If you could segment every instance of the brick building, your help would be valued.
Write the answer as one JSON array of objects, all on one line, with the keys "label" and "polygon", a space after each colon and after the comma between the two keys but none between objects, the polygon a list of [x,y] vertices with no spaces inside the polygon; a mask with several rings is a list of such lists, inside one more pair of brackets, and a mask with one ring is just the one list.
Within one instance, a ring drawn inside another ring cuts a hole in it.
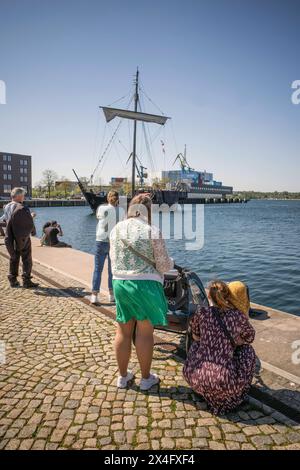
[{"label": "brick building", "polygon": [[0,152],[0,197],[5,197],[9,198],[11,189],[15,187],[23,187],[27,192],[27,196],[31,196],[32,192],[32,171],[31,156],[26,155],[16,154],[5,152]]}]

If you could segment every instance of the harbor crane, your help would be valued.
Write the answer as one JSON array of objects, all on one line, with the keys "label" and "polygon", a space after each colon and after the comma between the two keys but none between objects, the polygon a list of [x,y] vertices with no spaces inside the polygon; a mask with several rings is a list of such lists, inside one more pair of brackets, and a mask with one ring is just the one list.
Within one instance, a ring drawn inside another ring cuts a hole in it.
[{"label": "harbor crane", "polygon": [[190,167],[187,161],[186,156],[186,144],[185,146],[183,155],[182,153],[180,153],[178,154],[175,159],[173,163],[173,165],[175,164],[177,160],[179,161],[181,169],[183,172],[190,171],[194,171],[194,169]]},{"label": "harbor crane", "polygon": [[[148,176],[148,173],[143,170],[147,170],[147,168],[143,166],[140,160],[136,154],[136,159],[140,164],[140,166],[139,167],[135,161],[135,167],[139,178],[140,186],[143,187],[145,178],[149,177]],[[131,153],[126,163],[132,158],[133,154]]]}]

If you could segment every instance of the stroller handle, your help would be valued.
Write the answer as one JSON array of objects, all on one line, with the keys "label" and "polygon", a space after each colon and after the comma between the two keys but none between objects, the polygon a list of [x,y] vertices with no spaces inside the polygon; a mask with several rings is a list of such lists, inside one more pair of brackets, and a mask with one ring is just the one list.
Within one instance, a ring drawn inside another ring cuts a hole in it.
[{"label": "stroller handle", "polygon": [[181,274],[183,270],[183,268],[182,267],[174,263],[174,269],[178,270]]}]

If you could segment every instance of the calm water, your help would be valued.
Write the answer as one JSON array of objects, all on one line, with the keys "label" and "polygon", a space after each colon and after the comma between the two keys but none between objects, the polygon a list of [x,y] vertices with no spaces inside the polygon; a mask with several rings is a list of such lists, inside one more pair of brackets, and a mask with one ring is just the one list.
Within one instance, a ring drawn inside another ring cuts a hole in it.
[{"label": "calm water", "polygon": [[[229,280],[238,279],[247,283],[250,288],[252,301],[276,308],[295,314],[300,315],[300,201],[252,201],[247,204],[205,206],[205,241],[204,248],[199,251],[185,251],[183,241],[168,241],[169,251],[179,265],[188,266],[198,273],[205,283],[214,278]],[[42,208],[36,209],[37,215],[36,224],[39,235],[44,221],[54,219],[60,222],[65,234],[64,240],[71,243],[73,247],[90,253],[94,253],[96,219],[88,207],[73,207],[69,208]]]}]

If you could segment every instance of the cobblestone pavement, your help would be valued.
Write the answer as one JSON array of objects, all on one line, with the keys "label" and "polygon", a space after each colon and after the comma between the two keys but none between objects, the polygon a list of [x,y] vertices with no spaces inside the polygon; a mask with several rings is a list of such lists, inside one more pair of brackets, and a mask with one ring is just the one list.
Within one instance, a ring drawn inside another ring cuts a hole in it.
[{"label": "cobblestone pavement", "polygon": [[[245,404],[235,412],[222,417],[215,417],[208,412],[205,405],[190,390],[181,375],[182,364],[178,358],[156,346],[153,370],[161,376],[161,384],[150,392],[141,393],[136,385],[127,390],[117,390],[115,386],[116,374],[116,363],[112,347],[114,332],[114,322],[101,313],[44,282],[37,290],[10,289],[6,280],[7,260],[0,255],[0,340],[6,347],[6,362],[0,366],[0,448],[11,449],[201,449],[300,449],[300,427],[287,418],[258,402]],[[139,377],[136,357],[133,353],[131,367]]]}]

